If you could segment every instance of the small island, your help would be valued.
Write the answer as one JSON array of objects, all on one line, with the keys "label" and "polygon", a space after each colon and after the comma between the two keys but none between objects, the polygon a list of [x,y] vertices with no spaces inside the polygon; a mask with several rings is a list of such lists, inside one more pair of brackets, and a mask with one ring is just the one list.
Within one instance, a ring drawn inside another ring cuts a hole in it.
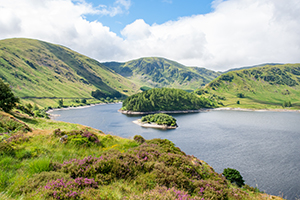
[{"label": "small island", "polygon": [[167,130],[168,129],[175,129],[178,127],[175,118],[167,114],[159,113],[155,114],[151,114],[144,116],[140,119],[134,121],[132,122],[146,128],[155,128]]}]

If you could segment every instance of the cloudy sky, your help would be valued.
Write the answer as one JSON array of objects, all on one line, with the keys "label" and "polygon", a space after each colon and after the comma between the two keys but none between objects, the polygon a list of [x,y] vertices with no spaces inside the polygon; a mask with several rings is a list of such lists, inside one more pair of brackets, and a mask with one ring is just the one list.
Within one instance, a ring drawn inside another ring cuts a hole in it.
[{"label": "cloudy sky", "polygon": [[101,61],[126,61],[143,57],[156,56],[168,58],[188,66],[194,66],[223,71],[230,68],[267,63],[300,63],[300,0],[184,0],[51,0],[0,0],[0,39],[19,37],[26,38],[32,38],[66,46],[80,53]]}]

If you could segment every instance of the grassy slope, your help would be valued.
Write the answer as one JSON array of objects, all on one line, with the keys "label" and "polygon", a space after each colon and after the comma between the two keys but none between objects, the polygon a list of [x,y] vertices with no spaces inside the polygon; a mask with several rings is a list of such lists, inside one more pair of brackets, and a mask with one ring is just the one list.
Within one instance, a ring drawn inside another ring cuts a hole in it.
[{"label": "grassy slope", "polygon": [[[182,182],[183,186],[176,187],[175,180],[179,185],[181,181],[188,181],[181,178],[190,173],[200,173],[204,178],[198,183],[205,188],[204,193],[204,197],[209,199],[217,198],[216,195],[228,194],[228,199],[281,199],[281,198],[255,192],[245,189],[240,189],[233,185],[225,182],[221,176],[214,172],[212,168],[203,161],[197,159],[191,156],[187,156],[177,148],[166,140],[148,140],[149,145],[141,145],[133,140],[103,134],[101,131],[79,125],[42,119],[38,119],[30,118],[14,113],[18,120],[13,116],[0,111],[0,117],[9,118],[14,121],[24,120],[33,131],[26,133],[18,131],[10,134],[12,135],[24,134],[22,138],[28,138],[24,141],[18,140],[14,142],[14,150],[13,154],[7,155],[1,155],[1,148],[0,151],[0,168],[3,173],[0,174],[0,199],[53,199],[40,196],[44,192],[43,187],[48,182],[50,177],[55,180],[59,177],[67,178],[71,175],[66,174],[68,170],[71,170],[77,166],[71,164],[65,172],[54,172],[51,168],[51,163],[61,163],[75,158],[82,159],[88,156],[98,157],[108,155],[113,158],[116,155],[121,156],[119,161],[111,163],[108,159],[107,168],[112,164],[116,167],[122,163],[122,159],[126,159],[128,155],[132,155],[131,159],[141,159],[143,165],[149,172],[144,171],[133,175],[136,177],[118,178],[108,184],[99,185],[98,189],[82,190],[84,194],[83,199],[122,199],[126,196],[130,199],[147,199],[154,194],[157,200],[169,194],[169,199],[174,199],[175,195],[182,194],[185,187],[191,187],[187,184]],[[53,131],[58,128],[67,131],[84,129],[96,135],[101,142],[102,146],[79,147],[81,146],[59,143],[59,137],[54,136]],[[162,193],[163,188],[154,189],[157,183],[174,187],[174,191]],[[125,161],[124,171],[117,171],[125,175],[131,166]],[[163,173],[168,173],[172,172],[173,175],[166,175],[166,181],[158,170],[168,170]],[[187,171],[181,175],[180,170],[184,170],[187,166]],[[158,159],[151,157],[154,155],[161,157]],[[198,170],[190,172],[189,171],[194,168]],[[134,155],[138,153],[141,158]],[[0,140],[0,145],[4,142]],[[71,191],[77,191],[75,188]],[[22,194],[22,191],[27,192]]]},{"label": "grassy slope", "polygon": [[[134,84],[106,67],[100,63],[94,60],[73,51],[65,47],[31,39],[9,39],[0,41],[0,77],[11,86],[14,93],[19,97],[33,96],[38,97],[64,97],[87,98],[92,98],[91,92],[97,89],[99,89],[107,93],[118,91],[126,95],[130,95],[138,91],[138,87]],[[35,100],[43,106],[53,104],[53,100],[41,101]]]},{"label": "grassy slope", "polygon": [[[290,101],[293,105],[292,109],[300,109],[300,64],[287,64],[285,65],[278,65],[272,66],[268,65],[260,67],[229,72],[219,77],[206,86],[204,90],[210,92],[205,96],[212,96],[214,94],[220,97],[225,97],[226,101],[222,101],[225,106],[245,108],[262,109],[266,108],[277,109],[281,109],[284,102]],[[245,97],[240,99],[238,96],[241,92]],[[233,77],[233,80],[223,80],[227,77]],[[240,104],[236,103],[240,100]]]},{"label": "grassy slope", "polygon": [[142,58],[124,63],[111,62],[103,64],[125,77],[127,77],[137,84],[145,86],[154,87],[169,87],[194,90],[203,86],[221,74],[221,73],[208,70],[204,68],[192,67],[187,67],[183,65],[173,61],[162,58],[152,57]]}]

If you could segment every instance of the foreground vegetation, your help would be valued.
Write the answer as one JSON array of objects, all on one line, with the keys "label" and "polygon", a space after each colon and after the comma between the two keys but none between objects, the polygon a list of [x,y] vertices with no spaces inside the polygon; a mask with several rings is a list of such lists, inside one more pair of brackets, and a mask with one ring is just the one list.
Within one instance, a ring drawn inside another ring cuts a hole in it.
[{"label": "foreground vegetation", "polygon": [[203,108],[210,108],[216,106],[214,102],[206,98],[202,97],[198,97],[192,93],[187,92],[179,89],[159,88],[154,88],[156,89],[147,90],[141,93],[135,94],[125,99],[123,102],[122,110],[135,111],[145,112],[158,111],[172,111],[191,110],[195,110]]},{"label": "foreground vegetation", "polygon": [[13,113],[18,119],[8,113],[0,112],[1,116],[9,120],[22,124],[23,128],[9,128],[5,125],[1,132],[0,153],[0,168],[1,172],[0,177],[0,199],[263,199],[263,195],[247,185],[239,187],[227,180],[222,175],[217,173],[206,163],[192,156],[187,155],[168,140],[158,139],[146,140],[140,136],[135,136],[134,140],[126,139],[104,134],[100,131],[79,125],[71,124],[43,119],[34,119],[17,113]]},{"label": "foreground vegetation", "polygon": [[207,86],[194,92],[213,100],[217,101],[227,107],[253,108],[254,109],[300,109],[300,64],[287,64],[285,65],[267,65],[262,67],[258,67],[229,72],[222,75],[207,85]]}]

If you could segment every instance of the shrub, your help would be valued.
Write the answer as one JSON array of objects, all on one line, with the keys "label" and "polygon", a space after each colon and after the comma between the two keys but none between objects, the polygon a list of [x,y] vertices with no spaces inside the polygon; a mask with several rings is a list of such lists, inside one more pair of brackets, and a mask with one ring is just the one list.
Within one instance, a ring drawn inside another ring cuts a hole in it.
[{"label": "shrub", "polygon": [[6,142],[16,144],[20,144],[24,142],[28,142],[29,141],[29,137],[22,133],[18,133],[20,134],[15,134],[13,135],[7,139],[6,138]]},{"label": "shrub", "polygon": [[5,112],[9,112],[12,108],[14,108],[19,101],[20,100],[16,97],[14,95],[11,89],[8,84],[5,84],[1,78],[0,81],[0,108],[2,108]]},{"label": "shrub", "polygon": [[146,141],[143,137],[139,135],[135,135],[134,138],[135,141],[141,144],[145,142]]},{"label": "shrub", "polygon": [[174,153],[176,154],[187,155],[182,151],[179,149],[181,148],[175,147],[174,143],[169,140],[165,139],[161,139],[157,138],[156,139],[148,140],[147,143],[150,144],[155,144],[162,148],[164,151],[165,152]]},{"label": "shrub", "polygon": [[199,197],[193,197],[188,194],[189,193],[183,190],[180,190],[174,187],[170,188],[168,188],[164,186],[161,187],[156,187],[155,189],[148,191],[145,192],[141,195],[132,195],[128,197],[124,198],[130,200],[135,200],[154,199],[167,200],[171,199],[186,200],[199,200],[203,198]]},{"label": "shrub", "polygon": [[15,155],[15,151],[13,150],[15,150],[12,144],[5,142],[0,142],[0,155]]},{"label": "shrub", "polygon": [[217,181],[211,180],[197,180],[199,181],[195,181],[193,184],[196,188],[193,192],[205,199],[224,199],[222,200],[228,199],[228,195],[229,191],[230,191],[226,182],[227,181],[221,180]]},{"label": "shrub", "polygon": [[72,144],[83,146],[102,145],[96,135],[86,130],[74,130],[69,132],[61,131],[60,129],[56,129],[55,131],[54,129],[54,135],[60,137],[67,135],[67,137],[65,138],[67,142],[69,142]]},{"label": "shrub", "polygon": [[88,188],[98,188],[98,186],[94,179],[91,179],[79,177],[80,178],[72,179],[64,179],[64,178],[51,181],[45,185],[42,191],[42,194],[47,197],[51,197],[57,199],[63,199],[61,200],[68,199],[79,199],[81,195],[81,194],[85,193],[83,189]]},{"label": "shrub", "polygon": [[70,179],[70,175],[60,172],[51,171],[47,172],[43,172],[36,174],[35,173],[32,177],[27,180],[25,185],[20,186],[19,191],[22,193],[29,193],[33,191],[37,190],[37,188],[45,186],[48,182],[59,179]]},{"label": "shrub", "polygon": [[227,168],[223,170],[223,174],[227,180],[228,180],[232,183],[234,183],[238,186],[240,187],[244,185],[244,181],[243,178],[238,170],[230,168]]},{"label": "shrub", "polygon": [[32,130],[25,124],[19,121],[12,117],[0,116],[0,132],[16,132],[18,131],[27,132]]},{"label": "shrub", "polygon": [[93,157],[89,156],[81,160],[73,159],[62,164],[55,164],[55,170],[70,174],[72,178],[83,177],[93,178],[100,184],[108,184],[116,179],[131,179],[135,178],[138,173],[142,171],[143,165],[139,159],[135,156],[127,153],[122,153],[116,151],[112,152],[109,152],[100,157]]},{"label": "shrub", "polygon": [[239,98],[245,98],[245,94],[241,93],[238,93],[237,96]]}]

